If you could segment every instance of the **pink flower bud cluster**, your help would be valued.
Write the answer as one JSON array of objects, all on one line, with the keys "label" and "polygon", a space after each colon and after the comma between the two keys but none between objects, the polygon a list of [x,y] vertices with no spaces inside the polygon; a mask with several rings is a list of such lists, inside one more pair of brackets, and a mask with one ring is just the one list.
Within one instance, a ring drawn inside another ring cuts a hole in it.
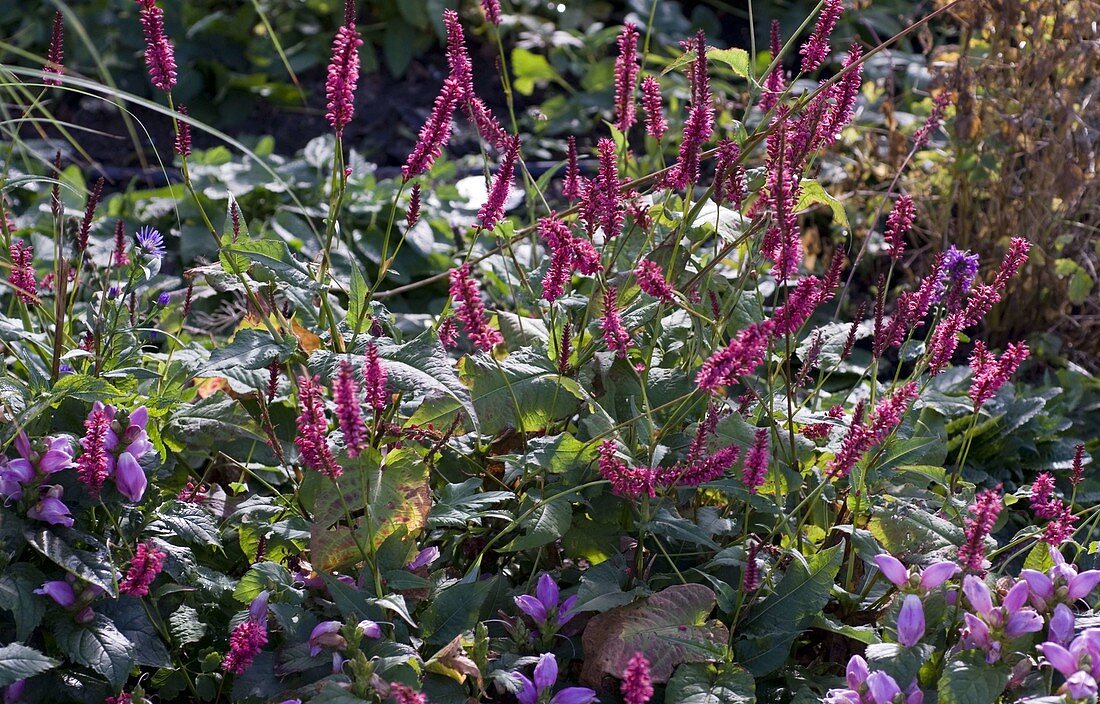
[{"label": "pink flower bud cluster", "polygon": [[490,352],[494,346],[503,342],[503,337],[499,331],[491,327],[488,323],[478,284],[471,274],[469,265],[465,263],[459,267],[450,271],[450,295],[455,305],[455,316],[462,322],[468,337],[476,348],[484,352]]},{"label": "pink flower bud cluster", "polygon": [[610,287],[605,291],[604,300],[604,314],[600,324],[604,341],[610,351],[615,352],[619,358],[625,358],[632,342],[630,333],[625,329],[618,306],[618,292],[616,288]]},{"label": "pink flower bud cluster", "polygon": [[820,67],[828,56],[830,49],[829,39],[843,10],[843,0],[824,0],[823,6],[816,23],[812,35],[802,46],[800,52],[802,56],[802,71],[807,73],[815,70]]},{"label": "pink flower bud cluster", "polygon": [[671,304],[675,303],[675,288],[667,281],[663,270],[657,263],[647,258],[642,258],[634,271],[634,275],[640,288],[647,294],[664,302]]},{"label": "pink flower bud cluster", "polygon": [[38,288],[33,262],[33,247],[27,245],[21,240],[13,240],[9,249],[11,268],[8,278],[8,283],[15,291],[17,297],[26,304],[30,305],[38,302],[37,292]]},{"label": "pink flower bud cluster", "polygon": [[646,76],[641,82],[642,96],[642,105],[646,115],[646,134],[659,141],[667,131],[668,125],[663,115],[661,87],[658,79],[652,76]]},{"label": "pink flower bud cluster", "polygon": [[[777,104],[781,96],[786,90],[786,82],[782,63],[776,63],[775,67],[765,78],[759,104],[760,110],[765,113],[773,109]],[[772,20],[770,30],[770,48],[771,58],[773,62],[780,55],[782,48],[780,29],[780,24],[778,20]]]},{"label": "pink flower bud cluster", "polygon": [[600,473],[603,478],[610,482],[613,493],[624,498],[633,499],[645,494],[651,497],[655,496],[655,474],[652,468],[644,467],[632,468],[623,460],[617,456],[617,451],[615,441],[607,440],[600,445],[598,467]]},{"label": "pink flower bud cluster", "polygon": [[356,458],[367,445],[366,429],[361,412],[359,386],[351,363],[344,359],[339,365],[333,385],[333,397],[336,407],[336,415],[349,458]]},{"label": "pink flower bud cluster", "polygon": [[976,409],[980,407],[996,393],[1029,355],[1029,349],[1025,342],[1010,343],[999,359],[989,352],[982,340],[977,340],[970,358],[972,377],[969,395]]},{"label": "pink flower bud cluster", "polygon": [[911,229],[914,216],[914,208],[912,198],[906,194],[902,194],[894,205],[887,219],[887,227],[885,233],[885,238],[889,248],[890,257],[896,261],[905,253],[905,236]]},{"label": "pink flower bud cluster", "polygon": [[968,508],[972,516],[965,520],[965,540],[958,552],[958,560],[967,570],[976,572],[982,570],[985,553],[984,541],[994,526],[1000,513],[1004,508],[1000,486],[995,489],[985,490],[977,494],[974,503]]},{"label": "pink flower bud cluster", "polygon": [[300,453],[302,464],[334,480],[343,474],[343,470],[336,462],[328,443],[328,425],[319,377],[298,376],[299,414],[296,421],[298,431],[295,441]]},{"label": "pink flower bud cluster", "polygon": [[639,71],[638,56],[638,33],[635,24],[627,22],[624,26],[617,39],[619,53],[615,63],[615,126],[622,133],[627,133],[636,120],[635,91]]},{"label": "pink flower bud cluster", "polygon": [[625,704],[648,704],[654,693],[650,672],[650,665],[643,652],[637,652],[630,658],[622,675],[621,690]]},{"label": "pink flower bud cluster", "polygon": [[721,205],[729,201],[739,212],[747,194],[747,177],[744,167],[739,162],[741,154],[739,146],[731,140],[723,139],[719,144],[715,167],[715,173],[713,185],[713,196],[716,203]]},{"label": "pink flower bud cluster", "polygon": [[579,171],[576,142],[575,136],[570,135],[567,140],[567,162],[564,182],[562,188],[562,195],[570,201],[574,201],[580,198],[583,193],[583,189]]},{"label": "pink flower bud cluster", "polygon": [[583,182],[580,209],[580,218],[590,236],[594,234],[598,227],[603,229],[605,239],[611,239],[621,235],[625,216],[625,206],[620,190],[622,186],[617,167],[615,145],[611,139],[603,138],[598,141],[597,146],[599,165],[598,173],[594,179],[587,179]]},{"label": "pink flower bud cluster", "polygon": [[585,275],[593,275],[602,269],[599,254],[589,240],[573,235],[568,225],[551,213],[548,217],[540,218],[537,225],[539,236],[551,252],[551,264],[543,280],[543,299],[553,302],[562,296],[574,272],[578,270]]},{"label": "pink flower bud cluster", "polygon": [[1049,520],[1045,527],[1041,541],[1055,547],[1070,539],[1075,531],[1078,518],[1074,515],[1072,507],[1055,496],[1055,480],[1053,475],[1047,471],[1038,475],[1033,483],[1030,504],[1032,510],[1037,518]]},{"label": "pink flower bud cluster", "polygon": [[760,486],[766,482],[770,457],[769,446],[769,430],[765,428],[757,428],[754,437],[754,441],[745,459],[742,472],[742,480],[750,494],[755,494]]},{"label": "pink flower bud cluster", "polygon": [[697,183],[700,175],[700,162],[702,145],[708,140],[713,132],[715,116],[709,85],[707,62],[707,48],[704,32],[700,30],[691,46],[696,58],[691,63],[690,74],[692,85],[692,100],[687,119],[684,124],[684,132],[677,161],[669,170],[665,177],[665,186],[676,189],[684,189]]},{"label": "pink flower bud cluster", "polygon": [[146,43],[145,58],[152,85],[168,93],[175,84],[177,77],[173,46],[165,31],[163,10],[156,5],[154,0],[136,0],[141,7],[140,19]]},{"label": "pink flower bud cluster", "polygon": [[327,69],[326,90],[326,118],[338,137],[341,135],[345,126],[350,122],[354,114],[354,94],[358,83],[360,65],[359,48],[364,43],[353,23],[349,22],[338,29],[332,44],[332,56]]},{"label": "pink flower bud cluster", "polygon": [[519,152],[520,141],[518,136],[509,138],[497,172],[493,177],[486,202],[482,206],[478,214],[478,223],[482,229],[491,230],[503,219],[505,205],[513,185],[514,171]]},{"label": "pink flower bud cluster", "polygon": [[742,329],[726,347],[715,353],[705,361],[696,376],[696,383],[700,389],[715,393],[722,387],[735,385],[744,376],[753,372],[763,360],[768,345],[770,327],[765,323],[756,323]]},{"label": "pink flower bud cluster", "polygon": [[162,570],[166,554],[150,542],[146,542],[138,545],[130,566],[125,576],[119,584],[119,592],[133,596],[142,597],[149,594],[149,587]]},{"label": "pink flower bud cluster", "polygon": [[[50,44],[47,55],[47,61],[43,69],[44,73],[59,76],[63,75],[64,71],[63,63],[64,49],[63,14],[58,9],[54,16]],[[62,82],[57,78],[46,77],[43,81],[46,85],[61,86]]]},{"label": "pink flower bud cluster", "polygon": [[871,413],[866,423],[862,422],[862,406],[858,405],[849,429],[842,442],[841,447],[825,469],[826,476],[833,478],[847,477],[858,461],[874,446],[882,443],[900,424],[902,417],[918,394],[917,382],[909,382],[896,390],[880,402]]}]

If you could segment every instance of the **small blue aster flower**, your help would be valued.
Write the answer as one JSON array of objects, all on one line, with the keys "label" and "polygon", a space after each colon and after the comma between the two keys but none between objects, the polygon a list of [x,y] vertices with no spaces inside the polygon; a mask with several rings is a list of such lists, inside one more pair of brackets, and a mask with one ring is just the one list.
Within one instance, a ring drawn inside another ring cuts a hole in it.
[{"label": "small blue aster flower", "polygon": [[949,309],[954,310],[960,306],[966,294],[970,289],[977,275],[979,266],[979,259],[978,255],[967,250],[961,250],[952,245],[944,255],[943,266],[940,280],[937,289],[937,300],[943,300],[944,294],[948,294],[947,304]]},{"label": "small blue aster flower", "polygon": [[159,231],[147,225],[142,227],[137,231],[136,236],[137,245],[145,254],[154,259],[162,259],[166,253],[163,237]]},{"label": "small blue aster flower", "polygon": [[165,292],[161,292],[158,296],[156,300],[157,305],[161,307],[167,306],[170,300],[169,293]]}]

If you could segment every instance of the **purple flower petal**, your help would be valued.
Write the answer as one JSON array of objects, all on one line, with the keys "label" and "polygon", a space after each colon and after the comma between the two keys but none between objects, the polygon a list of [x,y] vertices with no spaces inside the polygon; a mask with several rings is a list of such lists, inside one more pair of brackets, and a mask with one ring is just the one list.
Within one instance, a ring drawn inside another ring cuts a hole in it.
[{"label": "purple flower petal", "polygon": [[1043,629],[1044,621],[1040,615],[1031,609],[1025,609],[1012,613],[1009,617],[1005,629],[1005,635],[1010,638],[1014,638],[1024,634],[1037,632]]},{"label": "purple flower petal", "polygon": [[28,517],[55,525],[73,526],[74,522],[69,509],[61,500],[52,496],[46,496],[40,500],[38,504],[30,508],[27,513]]},{"label": "purple flower petal", "polygon": [[124,452],[118,458],[116,465],[115,482],[119,492],[135,503],[140,501],[147,487],[147,479],[143,470],[133,455],[128,452]]},{"label": "purple flower petal", "polygon": [[558,610],[557,621],[559,626],[563,626],[575,617],[576,613],[573,608],[578,600],[578,596],[574,595],[565,599],[560,605]]},{"label": "purple flower petal", "polygon": [[1059,644],[1050,642],[1046,642],[1037,646],[1052,666],[1066,677],[1070,676],[1078,670],[1078,663],[1076,658],[1067,650]]},{"label": "purple flower petal", "polygon": [[859,692],[849,689],[831,689],[826,694],[822,704],[862,704],[862,698]]},{"label": "purple flower petal", "polygon": [[364,620],[358,623],[358,629],[363,636],[374,639],[382,638],[382,631],[379,624],[370,620]]},{"label": "purple flower petal", "polygon": [[1064,604],[1058,604],[1055,608],[1049,623],[1048,640],[1064,646],[1069,643],[1073,636],[1075,624],[1075,617],[1071,609]]},{"label": "purple flower petal", "polygon": [[51,449],[44,453],[39,461],[39,469],[46,474],[50,474],[70,468],[74,466],[73,458],[71,453],[71,449],[66,448],[65,450],[59,449]]},{"label": "purple flower petal", "polygon": [[558,675],[558,666],[554,653],[546,653],[540,657],[535,667],[533,681],[538,692],[551,688],[556,682]]},{"label": "purple flower petal", "polygon": [[1080,700],[1086,700],[1091,701],[1097,694],[1097,681],[1088,673],[1083,671],[1079,671],[1070,676],[1066,680],[1066,688],[1070,695],[1075,701]]},{"label": "purple flower petal", "polygon": [[252,621],[257,622],[266,621],[266,617],[270,595],[269,590],[262,590],[251,602],[249,608],[249,617]]},{"label": "purple flower petal", "polygon": [[539,623],[546,621],[547,617],[547,609],[540,600],[533,596],[529,595],[514,596],[514,600],[518,608],[523,612]]},{"label": "purple flower petal", "polygon": [[129,413],[129,422],[130,426],[136,426],[145,431],[148,421],[148,409],[144,406],[140,406]]},{"label": "purple flower petal", "polygon": [[9,461],[5,468],[0,469],[9,480],[13,480],[21,484],[25,484],[33,480],[35,473],[34,465],[28,459],[17,458]]},{"label": "purple flower petal", "polygon": [[921,574],[920,584],[921,588],[927,591],[935,589],[959,572],[961,568],[955,563],[947,561],[941,561],[925,567]]},{"label": "purple flower petal", "polygon": [[976,612],[983,615],[989,615],[993,609],[991,595],[987,585],[980,579],[969,574],[964,580],[963,585],[963,591],[966,596],[969,603]]},{"label": "purple flower petal", "polygon": [[1054,595],[1054,588],[1052,580],[1045,573],[1030,569],[1025,569],[1020,572],[1020,577],[1024,579],[1029,586],[1033,595],[1034,596],[1044,600],[1050,600]]},{"label": "purple flower petal", "polygon": [[858,690],[865,682],[870,672],[866,660],[861,656],[857,654],[851,656],[846,668],[846,681],[849,687],[854,690]]},{"label": "purple flower petal", "polygon": [[513,673],[513,677],[518,683],[520,688],[516,695],[520,704],[537,704],[538,700],[538,693],[534,684],[526,676],[521,673]]},{"label": "purple flower petal", "polygon": [[901,562],[891,555],[883,553],[875,556],[873,560],[885,577],[896,586],[901,587],[906,585],[908,581],[908,570]]},{"label": "purple flower petal", "polygon": [[1005,611],[1010,613],[1015,612],[1022,608],[1027,602],[1029,594],[1029,584],[1025,581],[1018,581],[1008,592],[1001,603]]},{"label": "purple flower petal", "polygon": [[925,633],[925,616],[922,602],[915,594],[909,594],[905,598],[899,613],[897,624],[898,642],[903,646],[908,648],[913,646],[919,642]]},{"label": "purple flower petal", "polygon": [[590,704],[598,700],[595,691],[584,687],[569,687],[563,689],[555,694],[551,699],[550,704]]},{"label": "purple flower petal", "polygon": [[343,624],[339,621],[332,620],[321,622],[312,629],[308,640],[310,647],[310,656],[317,656],[325,646],[333,647],[340,642],[333,638],[334,634],[341,641],[345,640],[339,636],[339,632]]},{"label": "purple flower petal", "polygon": [[1089,570],[1081,573],[1069,580],[1067,596],[1071,599],[1075,600],[1083,598],[1089,595],[1100,581],[1100,570]]},{"label": "purple flower petal", "polygon": [[902,693],[900,688],[894,679],[884,672],[880,671],[875,671],[868,676],[867,685],[874,704],[893,704],[894,699]]},{"label": "purple flower petal", "polygon": [[46,581],[39,589],[34,590],[35,594],[48,596],[61,606],[67,608],[73,606],[76,600],[76,596],[72,587],[67,581],[61,580]]},{"label": "purple flower petal", "polygon": [[536,589],[536,595],[547,611],[551,610],[558,606],[560,598],[560,592],[558,586],[552,577],[548,573],[544,573],[537,582]]}]

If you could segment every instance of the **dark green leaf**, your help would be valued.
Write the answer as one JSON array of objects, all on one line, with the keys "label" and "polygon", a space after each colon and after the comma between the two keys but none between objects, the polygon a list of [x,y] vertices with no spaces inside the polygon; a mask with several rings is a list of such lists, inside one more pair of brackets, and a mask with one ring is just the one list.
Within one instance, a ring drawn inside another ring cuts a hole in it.
[{"label": "dark green leaf", "polygon": [[91,668],[105,677],[114,688],[120,688],[125,683],[134,664],[134,645],[115,626],[107,616],[97,613],[93,622],[86,624],[78,624],[67,618],[58,619],[54,626],[54,634],[59,648],[71,659],[77,663]]},{"label": "dark green leaf", "polygon": [[102,588],[113,597],[117,595],[114,578],[116,570],[111,561],[110,554],[106,548],[100,547],[94,553],[74,548],[48,529],[44,528],[36,531],[28,529],[24,535],[28,542],[43,555],[70,573],[90,583]]},{"label": "dark green leaf", "polygon": [[8,685],[18,680],[30,677],[58,666],[59,662],[46,656],[34,649],[19,643],[13,643],[0,648],[0,687]]},{"label": "dark green leaf", "polygon": [[687,663],[679,666],[668,684],[665,695],[665,701],[680,704],[755,704],[755,683],[751,674],[743,668],[733,664],[724,663],[719,665],[700,663]]}]

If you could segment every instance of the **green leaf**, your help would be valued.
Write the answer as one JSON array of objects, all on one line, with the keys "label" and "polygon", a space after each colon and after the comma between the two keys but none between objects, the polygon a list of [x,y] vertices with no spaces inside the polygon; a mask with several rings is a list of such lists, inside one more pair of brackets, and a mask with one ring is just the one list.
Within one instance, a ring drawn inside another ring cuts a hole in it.
[{"label": "green leaf", "polygon": [[74,662],[91,668],[105,677],[114,689],[119,689],[125,683],[134,664],[134,645],[123,635],[109,618],[101,613],[97,613],[93,622],[86,624],[77,624],[68,618],[58,619],[54,626],[54,634],[58,647]]},{"label": "green leaf", "polygon": [[679,663],[709,661],[725,648],[729,635],[726,626],[717,620],[706,620],[718,601],[714,591],[703,585],[689,583],[670,587],[634,603],[599,614],[590,621],[583,634],[585,660],[581,678],[585,683],[598,684],[606,674],[620,677],[632,655],[640,651],[645,653],[651,664],[651,676],[655,682],[666,682]]},{"label": "green leaf", "polygon": [[734,647],[739,661],[758,677],[771,673],[785,662],[795,638],[810,626],[813,620],[828,602],[835,578],[843,558],[842,545],[837,545],[810,556],[808,560],[795,551],[791,553],[793,559],[790,566],[774,592],[754,607],[738,631],[744,636]]},{"label": "green leaf", "polygon": [[945,547],[961,544],[963,537],[962,529],[951,522],[930,513],[914,503],[908,502],[895,502],[883,508],[873,508],[873,515],[868,528],[885,550],[895,556],[924,555]]},{"label": "green leaf", "polygon": [[514,493],[503,491],[479,491],[483,481],[478,478],[472,478],[458,484],[446,484],[440,493],[438,501],[433,505],[428,520],[428,528],[444,527],[465,528],[468,523],[480,524],[480,518],[499,513],[487,509],[514,498]]},{"label": "green leaf", "polygon": [[43,528],[37,531],[28,529],[24,535],[29,544],[44,556],[73,575],[102,588],[113,597],[117,596],[114,578],[116,569],[111,560],[109,551],[104,547],[99,547],[94,553],[74,548],[48,529]]},{"label": "green leaf", "polygon": [[234,592],[234,598],[243,603],[249,603],[264,590],[277,590],[292,587],[293,579],[289,571],[283,566],[273,562],[265,561],[255,565],[242,576]]},{"label": "green leaf", "polygon": [[749,55],[746,50],[739,48],[719,49],[713,48],[709,48],[706,53],[709,60],[718,62],[723,64],[730,68],[736,74],[743,77],[748,77],[749,63]]},{"label": "green leaf", "polygon": [[0,578],[0,607],[12,612],[16,628],[16,638],[21,641],[27,640],[40,623],[46,608],[44,599],[33,594],[34,590],[40,587],[45,580],[44,575],[32,565],[24,562],[17,562],[4,568]]},{"label": "green leaf", "polygon": [[558,75],[545,57],[520,47],[512,49],[511,58],[512,71],[515,77],[514,85],[516,90],[522,95],[531,95],[534,91],[537,82],[556,79]]},{"label": "green leaf", "polygon": [[572,505],[568,497],[563,497],[542,505],[535,509],[531,515],[521,524],[527,534],[515,539],[502,549],[503,552],[524,550],[542,546],[560,539],[569,529],[572,522]]},{"label": "green leaf", "polygon": [[1003,666],[988,665],[978,651],[971,650],[948,662],[945,666],[938,685],[939,704],[994,704],[1004,690],[1010,674]]},{"label": "green leaf", "polygon": [[168,618],[170,632],[178,645],[183,646],[200,641],[206,633],[206,626],[195,609],[189,606],[183,605],[174,610]]},{"label": "green leaf", "polygon": [[[506,429],[530,433],[545,429],[552,421],[572,414],[579,405],[582,395],[577,392],[575,381],[561,379],[555,366],[541,353],[527,348],[516,351],[499,364],[484,355],[463,358],[460,364],[463,378],[470,387],[472,399],[483,434],[494,435]],[[457,410],[455,404],[447,398],[439,402],[423,404],[408,422],[415,424],[433,423],[438,426],[444,425],[446,417]]]},{"label": "green leaf", "polygon": [[149,618],[140,600],[130,596],[122,596],[117,600],[108,602],[99,607],[99,611],[109,618],[122,635],[134,645],[133,658],[138,665],[150,667],[168,667],[171,663],[167,649]]},{"label": "green leaf", "polygon": [[742,667],[732,664],[687,663],[679,666],[668,684],[665,695],[665,701],[680,704],[755,704],[755,683],[751,674]]},{"label": "green leaf", "polygon": [[421,617],[421,625],[423,636],[428,643],[437,644],[448,643],[462,633],[472,628],[477,623],[481,607],[496,584],[497,578],[473,582],[457,582],[433,595]]},{"label": "green leaf", "polygon": [[221,547],[220,531],[212,516],[199,506],[184,502],[172,500],[167,503],[158,511],[156,520],[148,527],[166,537],[174,535],[180,537],[186,542],[196,545]]},{"label": "green leaf", "polygon": [[13,643],[0,648],[0,687],[8,685],[16,681],[30,677],[58,666],[60,662],[48,657],[36,650],[20,643]]},{"label": "green leaf", "polygon": [[296,350],[293,336],[286,337],[281,344],[276,342],[266,330],[245,328],[237,331],[232,342],[218,347],[211,352],[209,362],[195,375],[200,376],[212,376],[223,374],[232,369],[262,369],[268,367],[274,358],[284,363]]},{"label": "green leaf", "polygon": [[1041,542],[1037,542],[1029,552],[1023,565],[1023,569],[1030,569],[1045,573],[1054,566],[1054,562],[1051,556],[1049,546],[1045,543]]},{"label": "green leaf", "polygon": [[370,289],[359,267],[354,265],[350,269],[350,282],[347,323],[354,330],[358,328],[368,312],[367,297]]},{"label": "green leaf", "polygon": [[802,191],[795,209],[801,211],[815,204],[823,204],[829,207],[836,222],[847,230],[850,225],[842,203],[824,190],[823,186],[818,181],[811,179],[802,179],[801,184]]}]

